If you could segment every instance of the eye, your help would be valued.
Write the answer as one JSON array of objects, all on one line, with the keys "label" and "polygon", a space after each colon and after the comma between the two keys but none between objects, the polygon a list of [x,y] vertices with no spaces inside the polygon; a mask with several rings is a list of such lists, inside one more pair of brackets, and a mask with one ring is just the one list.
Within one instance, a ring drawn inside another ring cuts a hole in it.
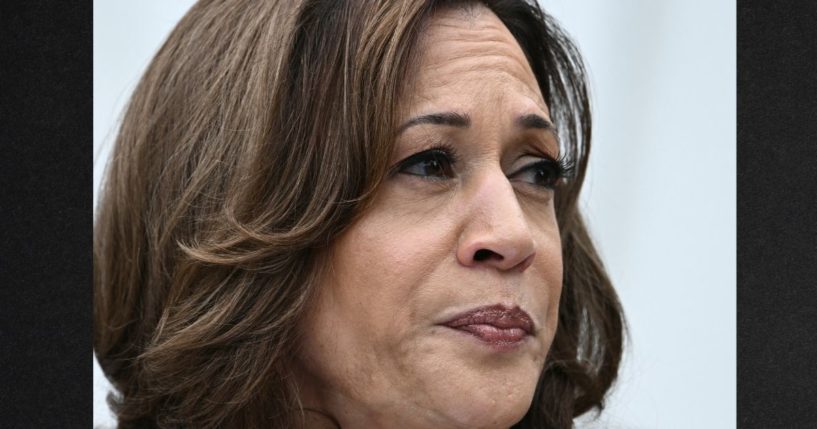
[{"label": "eye", "polygon": [[413,155],[400,162],[397,167],[398,172],[405,174],[423,177],[441,179],[450,178],[454,176],[453,168],[452,167],[454,163],[453,156],[445,150],[441,149],[430,149]]},{"label": "eye", "polygon": [[549,189],[553,189],[557,184],[565,175],[565,170],[561,163],[555,160],[549,159],[544,159],[524,167],[509,177],[511,180],[523,182]]}]

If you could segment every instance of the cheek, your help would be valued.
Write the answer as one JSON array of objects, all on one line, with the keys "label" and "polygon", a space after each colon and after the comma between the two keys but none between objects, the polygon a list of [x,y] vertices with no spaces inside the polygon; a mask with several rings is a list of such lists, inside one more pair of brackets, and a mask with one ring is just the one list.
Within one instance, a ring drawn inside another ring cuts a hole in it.
[{"label": "cheek", "polygon": [[559,305],[563,281],[563,269],[561,253],[561,248],[550,248],[544,252],[548,257],[544,259],[537,267],[537,271],[541,273],[541,278],[545,280],[541,295],[539,299],[542,304],[545,317],[544,323],[547,328],[547,343],[550,344],[554,336],[558,321]]},{"label": "cheek", "polygon": [[444,225],[432,225],[407,216],[396,216],[375,209],[349,228],[334,244],[328,259],[330,265],[327,276],[320,288],[314,309],[315,316],[308,329],[324,343],[333,344],[335,356],[356,353],[358,358],[384,359],[402,353],[403,340],[412,336],[412,327],[416,327],[422,315],[420,308],[433,298],[440,298],[423,286],[436,267],[450,250],[450,245],[444,244],[447,236]]},{"label": "cheek", "polygon": [[441,298],[440,293],[426,287],[428,278],[450,250],[450,246],[442,244],[446,238],[443,225],[432,225],[407,216],[394,216],[375,209],[349,228],[334,244],[328,259],[330,265],[327,276],[321,285],[305,328],[302,355],[305,372],[310,375],[311,384],[366,403],[373,408],[381,408],[404,402],[415,392],[426,391],[422,384],[430,364],[424,360],[430,353],[421,353],[424,344],[422,327],[427,324],[423,309]]},{"label": "cheek", "polygon": [[333,293],[346,300],[355,298],[366,303],[374,311],[385,314],[391,319],[400,314],[406,313],[426,291],[422,286],[444,261],[450,260],[456,242],[454,230],[448,217],[401,209],[400,205],[390,204],[390,210],[372,209],[369,214],[355,224],[334,244],[332,262],[334,282]]},{"label": "cheek", "polygon": [[560,232],[552,206],[547,210],[531,211],[532,207],[526,207],[530,224],[536,228],[536,256],[534,262],[530,268],[530,274],[536,281],[531,283],[536,286],[531,288],[533,294],[532,299],[536,302],[542,317],[543,324],[546,328],[547,344],[551,341],[557,328],[559,303],[563,284],[563,262]]}]

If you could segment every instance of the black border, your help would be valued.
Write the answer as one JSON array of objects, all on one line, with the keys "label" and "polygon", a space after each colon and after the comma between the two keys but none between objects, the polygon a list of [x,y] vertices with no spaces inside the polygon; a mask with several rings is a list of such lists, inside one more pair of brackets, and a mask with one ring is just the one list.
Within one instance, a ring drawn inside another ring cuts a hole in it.
[{"label": "black border", "polygon": [[737,155],[738,187],[737,191],[738,225],[737,284],[738,428],[817,428],[817,268],[817,123],[817,33],[817,3],[802,1],[738,1],[738,58]]},{"label": "black border", "polygon": [[2,227],[0,234],[0,373],[0,427],[29,428],[88,428],[92,426],[92,255],[92,2],[29,1],[0,2],[0,184]]}]

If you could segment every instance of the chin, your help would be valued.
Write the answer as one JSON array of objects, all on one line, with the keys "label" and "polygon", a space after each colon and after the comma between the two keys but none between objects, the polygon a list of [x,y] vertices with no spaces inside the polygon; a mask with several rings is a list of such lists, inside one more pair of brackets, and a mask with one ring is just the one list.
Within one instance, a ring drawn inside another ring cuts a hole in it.
[{"label": "chin", "polygon": [[466,337],[467,342],[456,342],[453,348],[450,343],[435,344],[435,349],[447,351],[431,359],[431,353],[413,362],[423,362],[419,368],[432,370],[424,373],[423,390],[429,393],[429,405],[438,412],[438,416],[444,416],[438,427],[467,428],[509,428],[521,420],[530,408],[542,369],[544,358],[540,358],[540,350],[535,343],[514,351],[492,351],[477,343],[478,347],[472,347],[475,343]]},{"label": "chin", "polygon": [[506,429],[512,426],[521,420],[525,415],[530,407],[532,394],[524,398],[498,398],[486,400],[474,400],[468,395],[464,395],[460,398],[468,403],[464,408],[462,402],[457,414],[452,416],[457,423],[455,427],[464,428],[497,429],[501,428]]},{"label": "chin", "polygon": [[453,427],[464,428],[500,428],[507,429],[521,420],[529,409],[536,389],[537,374],[528,374],[528,377],[499,377],[487,380],[482,373],[480,377],[475,377],[472,383],[460,384],[456,391],[449,391],[440,403],[446,403],[449,416],[454,423]]}]

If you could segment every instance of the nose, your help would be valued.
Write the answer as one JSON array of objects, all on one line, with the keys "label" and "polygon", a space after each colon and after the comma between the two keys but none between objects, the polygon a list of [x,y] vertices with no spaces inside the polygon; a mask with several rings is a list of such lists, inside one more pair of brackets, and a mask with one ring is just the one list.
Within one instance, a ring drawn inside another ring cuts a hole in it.
[{"label": "nose", "polygon": [[457,249],[457,259],[463,265],[471,267],[486,266],[502,271],[523,271],[531,265],[535,256],[536,245],[530,227],[512,186],[504,174],[500,173],[488,175],[475,185],[471,192]]}]

